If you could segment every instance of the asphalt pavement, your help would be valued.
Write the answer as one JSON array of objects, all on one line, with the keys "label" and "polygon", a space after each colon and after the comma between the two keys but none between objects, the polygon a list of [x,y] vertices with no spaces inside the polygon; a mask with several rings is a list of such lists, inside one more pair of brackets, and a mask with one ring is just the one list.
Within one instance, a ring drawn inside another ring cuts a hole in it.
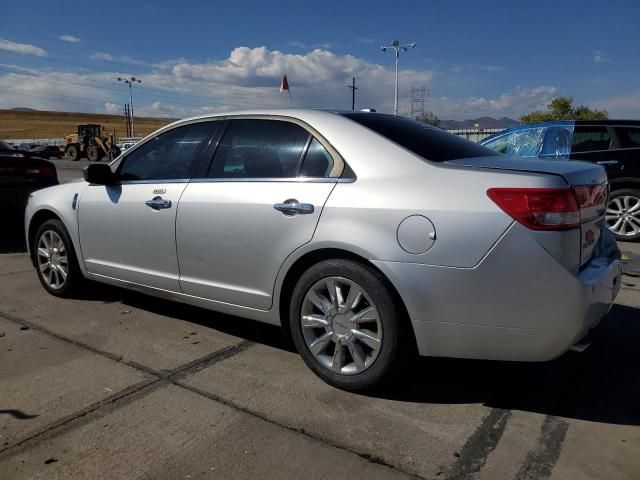
[{"label": "asphalt pavement", "polygon": [[584,353],[569,353],[552,362],[532,364],[425,358],[417,358],[387,385],[367,394],[346,393],[328,386],[313,375],[275,327],[96,284],[79,299],[59,299],[44,292],[27,257],[18,221],[4,231],[0,245],[0,479],[55,478],[278,478],[579,479],[640,479],[640,348],[640,277],[636,273],[640,244],[623,244],[627,272],[616,305],[598,330],[594,343]]}]

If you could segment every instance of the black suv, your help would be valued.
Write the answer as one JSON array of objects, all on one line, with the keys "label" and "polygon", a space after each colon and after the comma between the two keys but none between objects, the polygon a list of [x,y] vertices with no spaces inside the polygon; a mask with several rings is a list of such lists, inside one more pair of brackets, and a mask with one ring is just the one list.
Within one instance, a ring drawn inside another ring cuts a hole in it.
[{"label": "black suv", "polygon": [[603,121],[561,121],[521,125],[506,130],[481,141],[482,145],[505,154],[527,157],[574,159],[602,164],[607,172],[611,191],[605,219],[607,226],[614,234],[618,240],[640,240],[640,121],[626,120],[605,120]]}]

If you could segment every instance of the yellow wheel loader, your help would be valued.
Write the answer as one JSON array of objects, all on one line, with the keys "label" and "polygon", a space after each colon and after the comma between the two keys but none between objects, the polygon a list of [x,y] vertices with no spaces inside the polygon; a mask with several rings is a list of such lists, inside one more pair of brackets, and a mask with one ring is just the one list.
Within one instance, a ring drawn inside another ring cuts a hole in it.
[{"label": "yellow wheel loader", "polygon": [[120,153],[120,149],[115,143],[115,132],[106,135],[103,130],[102,126],[98,124],[83,124],[77,126],[77,132],[66,136],[64,139],[64,144],[60,147],[61,153],[65,155],[68,160],[76,161],[86,157],[89,161],[112,160],[116,158]]}]

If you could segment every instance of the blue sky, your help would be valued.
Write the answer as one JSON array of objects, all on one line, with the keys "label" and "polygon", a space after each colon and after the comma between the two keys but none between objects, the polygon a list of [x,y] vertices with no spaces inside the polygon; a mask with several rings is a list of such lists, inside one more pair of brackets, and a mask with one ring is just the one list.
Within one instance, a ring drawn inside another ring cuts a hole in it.
[{"label": "blue sky", "polygon": [[352,76],[358,77],[357,106],[389,111],[393,108],[393,54],[381,52],[379,46],[396,38],[404,42],[417,42],[417,47],[400,58],[400,109],[406,109],[407,90],[426,85],[431,93],[426,106],[440,117],[458,119],[481,116],[517,116],[544,105],[556,95],[573,95],[577,102],[608,109],[612,117],[640,118],[640,46],[639,37],[640,3],[632,0],[592,1],[422,1],[397,3],[386,1],[265,2],[240,0],[232,2],[175,2],[111,1],[96,10],[113,14],[96,14],[82,1],[38,1],[4,2],[0,19],[0,108],[23,106],[42,109],[119,112],[129,93],[114,78],[132,74],[144,80],[134,97],[137,113],[175,117],[257,106],[288,106],[289,100],[277,91],[282,74],[288,74],[295,106],[350,108],[350,91],[346,86]]}]

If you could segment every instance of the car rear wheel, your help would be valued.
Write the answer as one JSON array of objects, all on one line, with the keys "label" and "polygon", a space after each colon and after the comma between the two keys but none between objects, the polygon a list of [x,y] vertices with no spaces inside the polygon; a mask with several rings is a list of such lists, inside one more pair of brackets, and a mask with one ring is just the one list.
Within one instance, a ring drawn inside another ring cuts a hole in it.
[{"label": "car rear wheel", "polygon": [[324,381],[336,387],[353,391],[366,389],[380,383],[389,373],[398,357],[400,324],[393,297],[380,273],[368,266],[350,260],[336,259],[321,262],[309,268],[302,276],[294,289],[290,311],[290,325],[293,341],[306,364]]},{"label": "car rear wheel", "polygon": [[622,189],[611,192],[610,199],[607,207],[605,219],[607,226],[612,232],[617,240],[626,241],[636,241],[640,240],[640,190],[636,189]]},{"label": "car rear wheel", "polygon": [[79,268],[73,245],[66,229],[60,220],[53,219],[45,222],[38,228],[32,248],[32,253],[40,282],[47,291],[55,296],[68,297],[78,292],[85,279]]}]

